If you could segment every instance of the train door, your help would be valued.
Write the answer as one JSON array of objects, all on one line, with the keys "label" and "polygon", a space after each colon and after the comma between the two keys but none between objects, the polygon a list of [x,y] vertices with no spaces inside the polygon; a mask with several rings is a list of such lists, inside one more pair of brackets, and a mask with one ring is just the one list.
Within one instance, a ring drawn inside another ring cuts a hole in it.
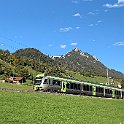
[{"label": "train door", "polygon": [[115,98],[115,91],[116,90],[112,89],[112,98]]},{"label": "train door", "polygon": [[93,91],[92,92],[95,97],[96,95],[96,86],[93,86]]},{"label": "train door", "polygon": [[62,81],[61,88],[61,92],[66,92],[66,81]]},{"label": "train door", "polygon": [[122,93],[122,97],[124,100],[124,90]]}]

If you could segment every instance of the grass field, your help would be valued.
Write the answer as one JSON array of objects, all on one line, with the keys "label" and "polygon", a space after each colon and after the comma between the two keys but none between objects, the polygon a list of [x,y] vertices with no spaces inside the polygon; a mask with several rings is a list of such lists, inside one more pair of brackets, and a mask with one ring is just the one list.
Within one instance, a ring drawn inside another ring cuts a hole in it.
[{"label": "grass field", "polygon": [[0,124],[124,124],[124,100],[108,99],[95,98],[80,96],[63,95],[53,94],[30,93],[11,92],[7,91],[0,91]]},{"label": "grass field", "polygon": [[5,83],[1,83],[0,81],[0,88],[8,88],[12,89],[25,90],[33,90],[33,86],[30,86],[19,84]]}]

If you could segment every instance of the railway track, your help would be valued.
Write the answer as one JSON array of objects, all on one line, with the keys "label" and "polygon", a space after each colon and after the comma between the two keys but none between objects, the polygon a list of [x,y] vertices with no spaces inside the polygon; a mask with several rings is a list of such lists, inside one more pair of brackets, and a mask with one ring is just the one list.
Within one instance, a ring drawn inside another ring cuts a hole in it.
[{"label": "railway track", "polygon": [[0,88],[0,91],[7,91],[20,92],[36,92],[32,90],[22,90],[18,89],[6,88]]},{"label": "railway track", "polygon": [[0,88],[0,91],[8,91],[17,92],[21,92],[28,93],[26,92],[34,93],[38,93],[51,94],[61,94],[63,93],[51,92],[46,92],[40,91],[28,90],[22,90],[18,89],[6,88]]},{"label": "railway track", "polygon": [[59,95],[74,96],[81,96],[93,98],[98,98],[109,99],[113,99],[111,98],[100,97],[88,96],[81,95],[77,94],[79,95],[71,94],[60,93],[54,92],[45,92],[41,91],[27,90],[14,89],[10,88],[0,88],[0,91],[7,91],[16,92],[29,93],[27,92],[32,93],[46,94],[52,94],[50,95],[54,94]]},{"label": "railway track", "polygon": [[66,95],[69,96],[67,95],[74,96],[81,96],[81,95],[67,94],[63,93],[51,92],[45,92],[41,91],[27,90],[22,90],[18,89],[6,88],[0,88],[0,91],[7,91],[16,92],[29,93],[27,92],[32,93],[36,93],[45,94],[49,94],[53,95],[52,94],[62,95]]}]

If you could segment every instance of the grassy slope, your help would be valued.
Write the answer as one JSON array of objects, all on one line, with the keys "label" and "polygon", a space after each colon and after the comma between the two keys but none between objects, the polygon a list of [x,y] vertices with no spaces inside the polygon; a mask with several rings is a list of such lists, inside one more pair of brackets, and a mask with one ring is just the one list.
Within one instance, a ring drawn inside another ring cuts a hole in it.
[{"label": "grassy slope", "polygon": [[[93,82],[103,83],[107,83],[108,81],[106,77],[102,77],[98,76],[94,77],[88,77],[84,76],[79,73],[71,71],[67,71],[66,69],[66,73],[69,75],[71,75],[75,78],[73,79],[80,80],[81,80]],[[115,79],[114,82],[117,86],[118,83],[119,85],[121,80],[117,79],[119,80]],[[108,80],[111,82],[112,82],[112,79]]]},{"label": "grassy slope", "polygon": [[28,93],[22,93],[10,92],[0,91],[0,123],[3,124],[55,124],[105,124],[124,124],[124,116],[123,118],[124,112],[124,101],[122,100],[116,100],[106,99],[96,98],[75,96],[55,95],[46,94]]}]

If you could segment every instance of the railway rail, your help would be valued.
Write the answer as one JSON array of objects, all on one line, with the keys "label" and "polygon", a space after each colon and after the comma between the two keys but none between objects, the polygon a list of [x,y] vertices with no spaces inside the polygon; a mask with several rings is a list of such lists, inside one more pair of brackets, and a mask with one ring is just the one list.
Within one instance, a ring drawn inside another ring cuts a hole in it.
[{"label": "railway rail", "polygon": [[18,89],[6,88],[0,88],[0,91],[7,91],[20,92],[35,92],[32,90],[22,90]]}]

